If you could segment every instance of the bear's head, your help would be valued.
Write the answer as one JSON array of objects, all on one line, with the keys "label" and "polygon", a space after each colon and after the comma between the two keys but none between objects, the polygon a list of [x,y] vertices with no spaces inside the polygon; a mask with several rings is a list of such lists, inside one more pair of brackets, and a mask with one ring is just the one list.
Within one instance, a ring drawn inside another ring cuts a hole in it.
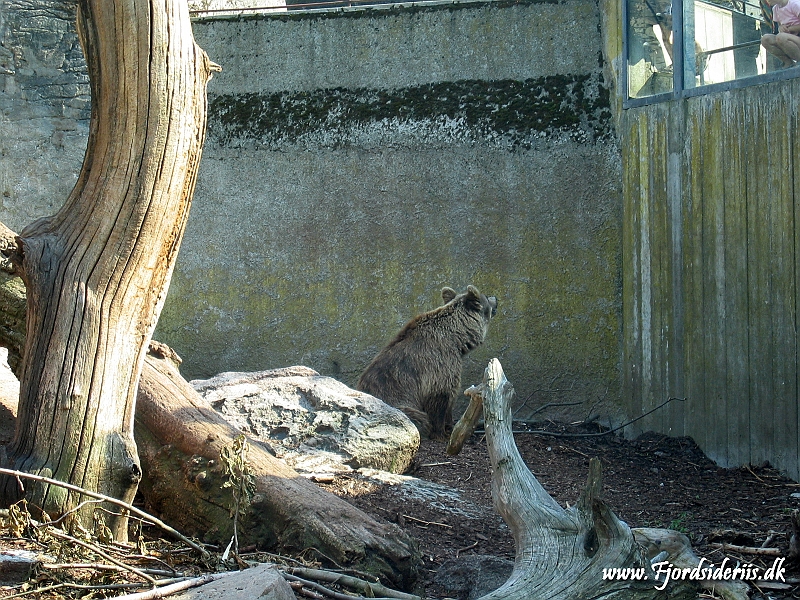
[{"label": "bear's head", "polygon": [[[488,297],[483,294],[473,285],[469,285],[466,292],[462,294],[457,294],[452,288],[446,287],[442,289],[442,298],[446,306],[461,304],[467,312],[475,318],[481,325],[481,335],[479,340],[475,340],[476,345],[483,342],[488,331],[488,326],[491,318],[495,316],[497,311],[497,298],[493,296]],[[473,349],[474,345],[470,344],[469,350]]]}]

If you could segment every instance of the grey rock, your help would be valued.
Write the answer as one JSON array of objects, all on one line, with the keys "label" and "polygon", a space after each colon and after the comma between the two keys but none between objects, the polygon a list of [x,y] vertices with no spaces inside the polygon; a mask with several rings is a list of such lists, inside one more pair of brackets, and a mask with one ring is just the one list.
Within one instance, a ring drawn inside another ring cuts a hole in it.
[{"label": "grey rock", "polygon": [[172,597],[179,600],[296,600],[296,596],[289,585],[274,565],[265,563],[236,573],[233,573],[222,578]]},{"label": "grey rock", "polygon": [[314,474],[347,471],[364,467],[399,473],[406,471],[419,447],[419,433],[404,413],[367,394],[354,390],[334,379],[322,376],[308,367],[291,367],[282,369],[248,373],[226,372],[207,380],[196,380],[191,382],[197,391],[233,425],[270,446],[277,456],[299,471]]},{"label": "grey rock", "polygon": [[488,594],[502,586],[509,578],[513,570],[514,562],[509,560],[487,555],[468,555],[447,561],[438,570],[434,580],[436,584],[446,589],[451,595],[459,600],[473,600]]},{"label": "grey rock", "polygon": [[[35,568],[43,561],[43,557],[37,553],[25,550],[5,550],[0,552],[0,584],[8,585],[12,585],[24,582],[30,579]],[[52,558],[48,560],[52,563]]]}]

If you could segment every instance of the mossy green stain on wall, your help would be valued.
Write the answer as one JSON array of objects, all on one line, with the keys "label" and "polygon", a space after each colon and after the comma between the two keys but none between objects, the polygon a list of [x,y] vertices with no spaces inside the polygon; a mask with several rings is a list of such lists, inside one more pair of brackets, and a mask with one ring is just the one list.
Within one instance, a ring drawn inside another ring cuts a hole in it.
[{"label": "mossy green stain on wall", "polygon": [[[611,123],[609,92],[603,80],[596,2],[577,0],[557,3],[482,3],[406,11],[367,11],[323,16],[292,15],[242,22],[196,23],[199,42],[224,69],[211,83],[209,133],[182,257],[207,257],[178,262],[157,335],[184,356],[184,375],[203,378],[223,370],[253,370],[304,364],[352,385],[372,358],[412,316],[440,305],[442,285],[462,290],[470,283],[499,298],[499,312],[485,342],[465,359],[463,386],[479,382],[489,358],[499,357],[521,401],[586,400],[573,416],[584,418],[589,405],[606,398],[611,405],[619,396],[620,228],[618,156]],[[561,33],[566,28],[586,33],[588,44],[576,45]]]},{"label": "mossy green stain on wall", "polygon": [[[535,387],[567,389],[571,398],[615,399],[618,379],[619,285],[619,217],[595,176],[586,177],[581,192],[564,191],[564,182],[574,178],[569,168],[547,161],[534,172],[520,172],[521,165],[536,164],[526,154],[497,150],[477,162],[470,151],[441,152],[398,149],[380,154],[365,151],[273,154],[274,173],[301,172],[312,162],[326,181],[304,187],[287,199],[269,194],[248,207],[247,222],[215,224],[221,231],[236,228],[236,236],[222,249],[231,261],[228,269],[183,264],[177,267],[171,290],[180,303],[166,302],[157,338],[174,346],[185,359],[184,374],[202,378],[223,370],[256,370],[302,363],[351,385],[378,350],[413,316],[440,304],[439,288],[446,285],[462,290],[470,283],[499,298],[499,311],[485,344],[470,354],[465,364],[464,386],[478,382],[489,358],[499,357],[523,399],[534,391],[531,381],[549,382]],[[235,181],[251,177],[241,166],[210,194],[227,206],[226,194],[247,197],[259,188],[237,186]],[[571,169],[588,174],[600,157],[588,152],[571,158]],[[373,173],[376,188],[339,190],[348,178],[363,183]],[[204,339],[203,347],[191,347],[191,339]],[[196,213],[206,228],[214,221]],[[209,231],[206,239],[220,239],[220,235]],[[388,194],[373,191],[386,186]]]},{"label": "mossy green stain on wall", "polygon": [[610,133],[610,110],[608,90],[599,83],[595,74],[557,75],[525,80],[477,81],[470,80],[429,84],[393,90],[367,89],[335,89],[267,94],[218,95],[211,100],[209,110],[209,136],[222,145],[234,144],[238,140],[253,140],[266,145],[295,140],[303,135],[322,130],[334,135],[349,128],[384,121],[410,122],[428,120],[440,123],[454,121],[471,134],[483,138],[494,135],[504,136],[512,146],[531,147],[531,134],[571,131],[584,133],[593,139]]}]

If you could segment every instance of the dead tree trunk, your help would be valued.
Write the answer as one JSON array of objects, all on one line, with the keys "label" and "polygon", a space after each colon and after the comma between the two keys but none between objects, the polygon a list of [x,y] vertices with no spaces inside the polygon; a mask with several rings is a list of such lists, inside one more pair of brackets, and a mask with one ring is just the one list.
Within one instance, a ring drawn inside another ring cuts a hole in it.
[{"label": "dead tree trunk", "polygon": [[[205,88],[212,64],[194,42],[186,3],[178,0],[79,0],[77,26],[87,63],[92,91],[92,113],[87,151],[77,184],[61,210],[24,228],[19,237],[22,259],[18,267],[27,289],[27,341],[20,373],[21,388],[17,429],[3,463],[15,469],[42,474],[130,502],[141,475],[133,434],[133,417],[137,384],[147,346],[161,308],[185,226],[203,142],[206,118]],[[59,488],[31,484],[26,495],[31,504],[51,513],[63,513],[79,499]],[[15,480],[2,481],[2,498],[7,502],[17,499],[21,492]]]},{"label": "dead tree trunk", "polygon": [[[601,498],[601,464],[595,459],[591,460],[587,486],[574,508],[564,509],[548,494],[526,466],[514,443],[510,405],[514,390],[506,378],[498,360],[493,358],[486,369],[483,384],[485,425],[488,449],[493,470],[492,488],[495,507],[511,529],[516,545],[515,565],[511,576],[501,588],[485,596],[480,600],[526,600],[532,598],[546,598],[550,600],[611,599],[696,598],[696,588],[685,585],[657,591],[652,569],[643,548],[637,544],[629,527],[617,518]],[[602,570],[616,567],[642,569],[649,580],[636,581],[626,580],[616,581],[604,579]]]}]

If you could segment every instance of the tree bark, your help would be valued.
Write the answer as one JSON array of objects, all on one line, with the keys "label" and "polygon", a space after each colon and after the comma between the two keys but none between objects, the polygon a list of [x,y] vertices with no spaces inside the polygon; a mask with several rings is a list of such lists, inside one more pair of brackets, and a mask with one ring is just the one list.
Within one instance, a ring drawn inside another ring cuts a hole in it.
[{"label": "tree bark", "polygon": [[[178,0],[79,0],[77,26],[87,63],[92,90],[92,114],[86,156],[76,185],[63,207],[55,215],[31,223],[18,236],[22,259],[19,269],[28,293],[26,346],[20,372],[21,387],[17,428],[3,463],[12,468],[49,476],[126,501],[133,499],[141,473],[132,431],[137,383],[149,339],[159,316],[185,226],[204,137],[206,117],[205,89],[212,65],[194,42],[186,3]],[[25,493],[30,503],[52,514],[61,514],[80,500],[59,488],[32,484]],[[0,492],[6,504],[21,497],[17,481],[5,479]]]},{"label": "tree bark", "polygon": [[464,392],[470,399],[469,403],[462,416],[456,424],[450,436],[446,450],[448,455],[454,456],[460,453],[466,440],[473,434],[480,419],[483,413],[483,384],[477,386],[473,385]]}]

